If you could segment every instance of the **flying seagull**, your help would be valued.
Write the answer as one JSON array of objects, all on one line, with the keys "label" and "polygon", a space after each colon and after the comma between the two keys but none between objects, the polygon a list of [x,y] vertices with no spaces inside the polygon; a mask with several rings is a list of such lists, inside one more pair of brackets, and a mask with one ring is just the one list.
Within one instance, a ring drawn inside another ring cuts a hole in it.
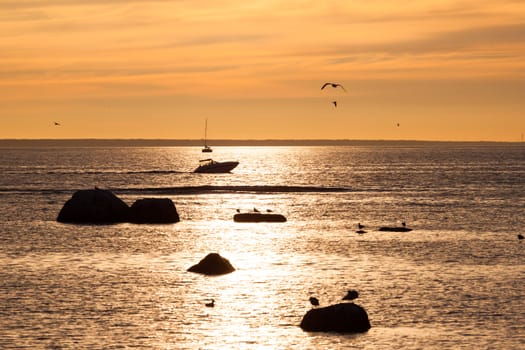
[{"label": "flying seagull", "polygon": [[337,101],[332,101],[332,102],[334,105],[334,107],[337,107]]},{"label": "flying seagull", "polygon": [[57,122],[54,122],[55,127],[56,126],[60,126],[61,124]]},{"label": "flying seagull", "polygon": [[330,86],[334,88],[340,87],[341,88],[346,92],[346,90],[341,84],[337,83],[336,83],[327,82],[322,85],[321,90],[323,90],[326,86]]}]

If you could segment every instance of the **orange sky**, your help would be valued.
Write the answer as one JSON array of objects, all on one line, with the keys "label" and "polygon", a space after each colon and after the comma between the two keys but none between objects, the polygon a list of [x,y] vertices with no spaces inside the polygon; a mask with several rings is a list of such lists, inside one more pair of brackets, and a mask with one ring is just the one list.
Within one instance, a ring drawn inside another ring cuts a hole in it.
[{"label": "orange sky", "polygon": [[[0,138],[144,138],[197,139],[203,137],[204,119],[209,118],[209,139],[370,139],[519,141],[525,131],[525,2],[512,0],[432,1],[396,1],[382,0],[332,1],[142,0],[0,0]],[[342,83],[348,91],[320,87],[326,80]],[[337,109],[330,103],[338,100]]]}]

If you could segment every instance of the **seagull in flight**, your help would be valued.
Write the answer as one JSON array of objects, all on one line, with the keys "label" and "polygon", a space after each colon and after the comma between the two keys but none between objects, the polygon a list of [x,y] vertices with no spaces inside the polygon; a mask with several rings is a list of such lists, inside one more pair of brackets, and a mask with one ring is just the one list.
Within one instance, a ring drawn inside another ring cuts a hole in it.
[{"label": "seagull in flight", "polygon": [[60,126],[61,124],[55,121],[54,124],[56,126]]},{"label": "seagull in flight", "polygon": [[337,107],[337,101],[332,101],[332,104],[334,104],[334,107]]},{"label": "seagull in flight", "polygon": [[334,88],[340,87],[341,88],[346,92],[346,90],[341,84],[337,83],[326,82],[326,84],[325,82],[321,88],[322,91],[326,86],[330,86]]}]

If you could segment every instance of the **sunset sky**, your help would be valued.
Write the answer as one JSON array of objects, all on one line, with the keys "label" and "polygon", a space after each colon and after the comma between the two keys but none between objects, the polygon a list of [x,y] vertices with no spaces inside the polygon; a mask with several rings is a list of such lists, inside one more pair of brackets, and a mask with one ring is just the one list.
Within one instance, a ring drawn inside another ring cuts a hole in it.
[{"label": "sunset sky", "polygon": [[[0,138],[126,138],[201,139],[204,132],[204,121],[208,117],[208,139],[350,139],[504,141],[520,141],[525,129],[525,0],[426,1],[354,0],[342,1],[132,0],[0,0]],[[341,83],[347,89],[319,88],[327,81]]]}]

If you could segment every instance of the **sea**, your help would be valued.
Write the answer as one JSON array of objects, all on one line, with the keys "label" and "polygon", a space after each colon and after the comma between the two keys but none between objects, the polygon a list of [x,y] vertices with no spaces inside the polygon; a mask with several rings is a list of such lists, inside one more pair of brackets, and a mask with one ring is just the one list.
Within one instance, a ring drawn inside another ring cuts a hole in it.
[{"label": "sea", "polygon": [[[105,144],[61,144],[12,142],[0,146],[0,349],[493,349],[525,349],[525,241],[517,237],[525,234],[525,143],[379,142],[326,145],[262,145],[212,146],[214,153],[204,154],[199,146],[133,145],[116,142]],[[169,198],[175,203],[181,222],[158,225],[128,223],[103,225],[57,223],[56,218],[64,203],[78,190],[96,188],[108,189],[130,205],[140,198]],[[303,331],[298,324],[310,308],[309,297],[318,297],[321,307],[339,303],[349,289],[356,289],[360,295],[354,302],[366,309],[372,327],[367,333],[351,334]],[[235,267],[234,273],[211,277],[186,271],[211,252],[217,252]],[[238,211],[249,212],[256,210],[284,214],[286,223],[235,223],[232,216]],[[240,165],[228,174],[193,174],[200,159],[209,157],[219,161],[238,160]],[[400,226],[405,223],[411,232],[381,232],[381,226]],[[356,233],[360,223],[367,233]],[[215,307],[204,306],[214,298]]]}]

